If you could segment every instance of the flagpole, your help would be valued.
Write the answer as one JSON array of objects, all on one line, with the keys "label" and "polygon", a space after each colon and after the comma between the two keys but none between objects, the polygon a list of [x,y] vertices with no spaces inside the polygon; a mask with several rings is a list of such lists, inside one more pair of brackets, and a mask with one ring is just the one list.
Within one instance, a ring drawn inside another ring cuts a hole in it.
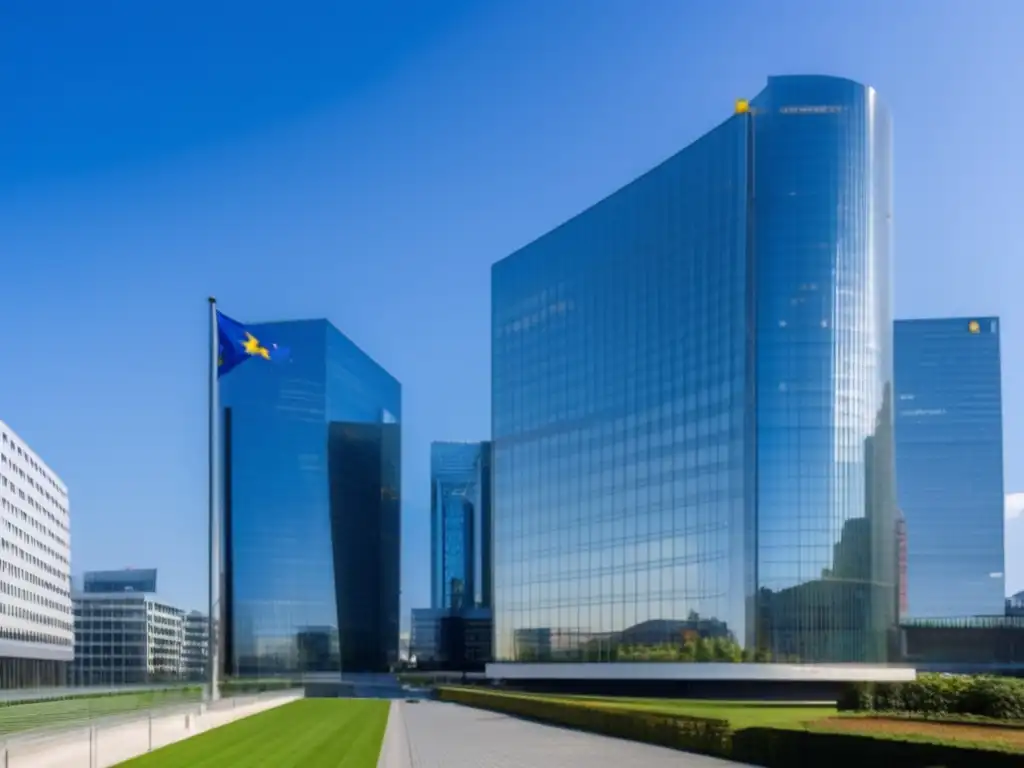
[{"label": "flagpole", "polygon": [[219,699],[218,675],[219,669],[219,632],[220,618],[219,614],[220,582],[220,522],[218,506],[217,459],[218,454],[217,431],[219,418],[218,389],[218,367],[219,347],[216,302],[215,297],[209,297],[210,326],[209,391],[209,473],[208,477],[209,507],[209,603],[208,626],[208,699],[211,703]]}]

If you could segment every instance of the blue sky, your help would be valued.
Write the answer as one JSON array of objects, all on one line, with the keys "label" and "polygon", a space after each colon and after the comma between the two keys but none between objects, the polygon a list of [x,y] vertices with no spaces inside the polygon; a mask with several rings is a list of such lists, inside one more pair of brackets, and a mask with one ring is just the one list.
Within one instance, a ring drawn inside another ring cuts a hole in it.
[{"label": "blue sky", "polygon": [[[1024,490],[1024,391],[1022,263],[1019,253],[1024,107],[1017,96],[1024,55],[1015,32],[1024,28],[1024,4],[1013,0],[799,1],[555,0],[337,3],[193,2],[158,3],[6,0],[0,8],[0,261],[3,289],[0,415],[52,464],[71,487],[75,569],[156,565],[166,596],[191,608],[205,605],[206,295],[217,294],[224,311],[243,320],[326,316],[404,382],[404,596],[406,605],[427,603],[428,441],[485,438],[489,428],[489,265],[668,156],[728,116],[735,98],[756,94],[769,74],[827,73],[872,83],[893,109],[896,129],[896,305],[899,316],[998,314],[1003,318],[1007,492]],[[1024,549],[1024,512],[1008,518],[1008,547]],[[1008,588],[1024,590],[1024,561],[1008,558]]]}]

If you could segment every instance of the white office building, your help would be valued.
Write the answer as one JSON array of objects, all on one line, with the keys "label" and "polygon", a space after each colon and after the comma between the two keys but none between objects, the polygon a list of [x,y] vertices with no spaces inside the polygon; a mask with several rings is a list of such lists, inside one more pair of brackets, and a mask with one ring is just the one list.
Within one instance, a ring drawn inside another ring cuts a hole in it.
[{"label": "white office building", "polygon": [[156,569],[126,569],[115,571],[86,572],[82,590],[74,592],[75,653],[72,677],[73,685],[98,686],[171,682],[186,679],[186,611],[159,600],[156,595]]},{"label": "white office building", "polygon": [[0,689],[65,685],[74,652],[74,635],[70,586],[70,527],[68,492],[63,482],[27,444],[4,422],[0,421],[0,618]]}]

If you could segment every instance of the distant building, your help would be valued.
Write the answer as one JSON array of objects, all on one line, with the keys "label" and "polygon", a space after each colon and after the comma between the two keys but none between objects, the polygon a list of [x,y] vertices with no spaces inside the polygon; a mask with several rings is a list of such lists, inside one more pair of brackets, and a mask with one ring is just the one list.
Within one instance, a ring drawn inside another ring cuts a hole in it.
[{"label": "distant building", "polygon": [[3,524],[0,559],[0,689],[63,685],[75,651],[70,584],[70,525],[67,487],[45,463],[8,425],[0,420],[0,510]]},{"label": "distant building", "polygon": [[490,548],[491,524],[490,495],[490,442],[433,442],[431,448],[431,608],[450,608],[489,607],[491,603]]},{"label": "distant building", "polygon": [[[185,650],[185,611],[160,601],[155,594],[157,572],[125,570],[118,577],[111,571],[85,573],[84,590],[73,595],[75,650],[71,679],[73,685],[118,685],[176,681],[187,677]],[[153,587],[146,591],[134,591],[136,586]]]},{"label": "distant building", "polygon": [[409,654],[420,668],[469,671],[481,670],[493,655],[493,627],[491,573],[491,444],[487,442],[433,442],[431,448],[431,609],[413,609]]},{"label": "distant building", "polygon": [[1007,598],[1005,604],[1005,614],[1008,616],[1015,616],[1024,617],[1024,591],[1020,591]]},{"label": "distant building", "polygon": [[83,591],[89,593],[105,593],[132,592],[155,593],[157,589],[157,569],[141,569],[127,568],[113,571],[95,571],[85,573],[83,577]]},{"label": "distant building", "polygon": [[290,363],[278,366],[243,366],[223,380],[224,516],[223,672],[228,676],[309,675],[388,671],[398,658],[400,571],[401,387],[398,381],[330,323],[321,319],[248,325],[254,333],[290,350]]},{"label": "distant building", "polygon": [[894,333],[896,474],[899,505],[904,515],[907,559],[907,603],[904,617],[914,619],[959,619],[972,616],[999,616],[1005,612],[1003,442],[999,319],[994,317],[897,320]]},{"label": "distant building", "polygon": [[184,627],[182,657],[183,675],[190,680],[205,680],[207,675],[209,622],[206,615],[197,611],[193,611],[184,616]]}]

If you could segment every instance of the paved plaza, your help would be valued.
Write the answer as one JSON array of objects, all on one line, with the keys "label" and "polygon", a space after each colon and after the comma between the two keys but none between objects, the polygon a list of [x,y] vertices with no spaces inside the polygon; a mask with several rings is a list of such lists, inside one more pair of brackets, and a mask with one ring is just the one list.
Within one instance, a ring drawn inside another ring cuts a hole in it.
[{"label": "paved plaza", "polygon": [[398,728],[404,727],[403,760],[391,762],[392,766],[402,765],[406,768],[625,768],[724,768],[741,764],[723,760],[533,723],[499,714],[441,702],[424,701],[416,704],[393,702],[388,738],[399,740]]}]

